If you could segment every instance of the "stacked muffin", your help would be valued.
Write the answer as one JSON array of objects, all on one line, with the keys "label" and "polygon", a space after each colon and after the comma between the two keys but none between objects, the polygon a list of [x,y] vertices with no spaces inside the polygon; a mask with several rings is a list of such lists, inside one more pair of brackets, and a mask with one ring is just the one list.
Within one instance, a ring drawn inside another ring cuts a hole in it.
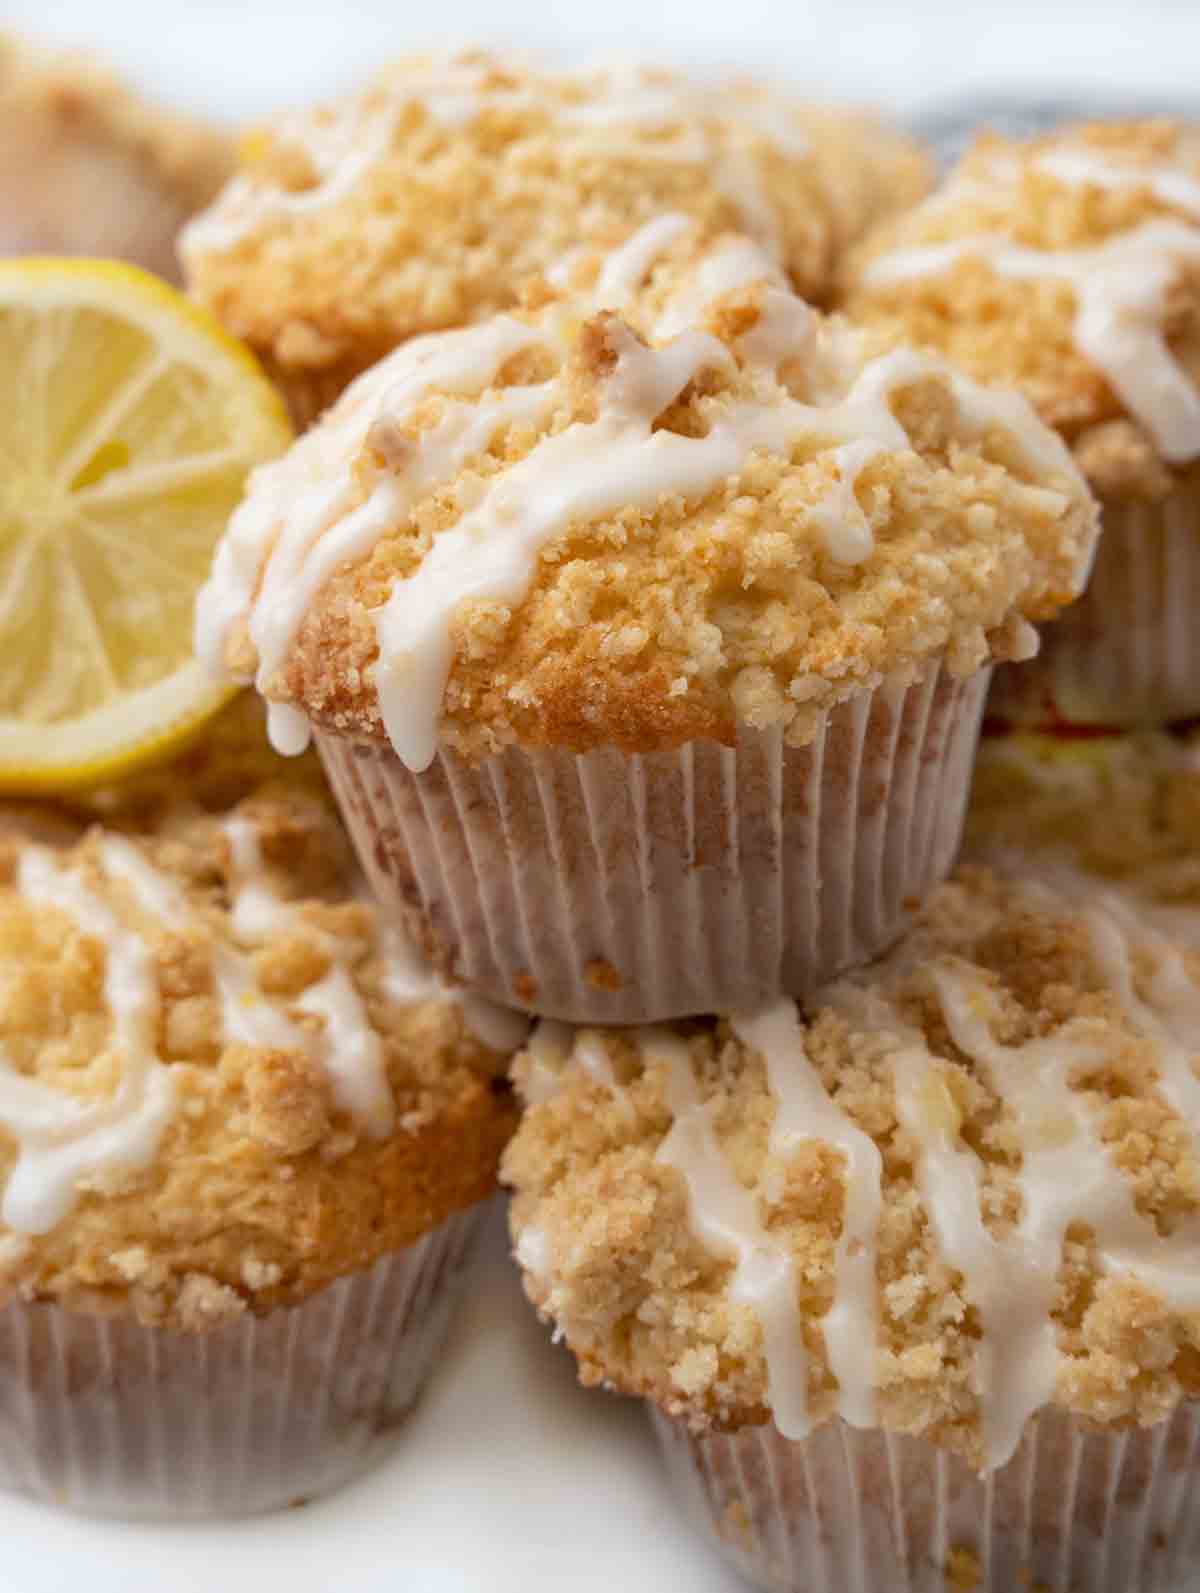
[{"label": "stacked muffin", "polygon": [[315,762],[285,766],[266,746],[260,715],[240,699],[198,744],[165,768],[57,805],[0,806],[0,1032],[3,1151],[0,1480],[91,1513],[180,1517],[245,1514],[302,1501],[347,1480],[378,1454],[377,1440],[411,1405],[444,1334],[516,1115],[503,1071],[527,1024],[445,991],[365,898]]},{"label": "stacked muffin", "polygon": [[[1170,1588],[1192,1570],[1200,1345],[1200,1085],[1193,1067],[1200,967],[1189,933],[1191,762],[1174,740],[1077,766],[1025,739],[989,756],[965,863],[954,871],[991,666],[1023,670],[1088,582],[1102,502],[1111,534],[1121,459],[1149,546],[1177,521],[1187,492],[1186,315],[1175,343],[1149,326],[1175,282],[1160,270],[1134,307],[1124,250],[1188,255],[1177,225],[1142,215],[1187,201],[1162,131],[1116,134],[1118,177],[1079,138],[1036,155],[987,153],[1004,205],[1038,203],[972,251],[934,232],[947,270],[983,249],[981,270],[1083,244],[1120,255],[1111,277],[1086,278],[1088,348],[1120,346],[1104,371],[1042,359],[1085,276],[1013,271],[1030,316],[1004,328],[979,286],[908,314],[899,267],[871,276],[890,239],[982,202],[969,173],[923,206],[924,162],[868,118],[813,113],[752,86],[699,92],[661,72],[558,74],[477,55],[402,63],[358,96],[246,140],[246,168],[187,236],[192,288],[262,355],[310,431],[252,477],[197,606],[197,648],[220,674],[258,686],[280,752],[318,748],[375,905],[358,900],[319,792],[224,791],[219,812],[174,816],[153,783],[103,806],[108,827],[56,854],[24,833],[0,896],[18,935],[92,970],[79,1003],[97,1002],[94,954],[62,949],[65,894],[131,964],[154,956],[166,1053],[146,1057],[147,1103],[166,1075],[187,1112],[145,1127],[147,1157],[130,1191],[91,1168],[78,1212],[11,1248],[25,1294],[56,1336],[102,1293],[166,1383],[133,1447],[168,1443],[200,1355],[161,1338],[224,1310],[239,1377],[204,1371],[213,1432],[229,1399],[250,1409],[244,1445],[272,1503],[283,1483],[255,1446],[292,1419],[296,1378],[329,1379],[315,1440],[289,1436],[305,1492],[353,1469],[400,1386],[409,1398],[431,1338],[394,1291],[440,1306],[445,1254],[488,1192],[512,1119],[498,1067],[536,1019],[512,1071],[525,1111],[503,1157],[516,1257],[529,1295],[595,1382],[645,1400],[682,1493],[739,1567],[765,1588]],[[31,1029],[32,1073],[79,1066],[41,1002],[36,960],[13,1006]],[[1118,787],[1137,836],[1119,861],[1086,842]],[[201,1164],[237,1229],[210,1233],[193,1197]],[[848,250],[869,233],[845,278],[855,320],[825,314]],[[42,1174],[10,1179],[7,1198],[62,1199]],[[195,1508],[228,1508],[225,1449]],[[79,1357],[104,1366],[118,1352],[90,1318]],[[1141,381],[1138,336],[1180,380]],[[330,1363],[375,1368],[344,1403]],[[34,1416],[66,1407],[54,1384]],[[430,966],[415,991],[405,956]]]},{"label": "stacked muffin", "polygon": [[940,192],[867,240],[845,265],[844,305],[855,318],[941,349],[979,379],[1016,384],[1068,443],[1102,505],[1104,533],[1086,595],[1047,635],[1037,667],[1000,674],[994,712],[1015,724],[1154,725],[1200,713],[1200,647],[1191,621],[1200,587],[1196,462],[1200,457],[1200,343],[1197,331],[1200,233],[1200,145],[1194,128],[1168,122],[1082,126],[1021,145],[994,137],[981,140]]}]

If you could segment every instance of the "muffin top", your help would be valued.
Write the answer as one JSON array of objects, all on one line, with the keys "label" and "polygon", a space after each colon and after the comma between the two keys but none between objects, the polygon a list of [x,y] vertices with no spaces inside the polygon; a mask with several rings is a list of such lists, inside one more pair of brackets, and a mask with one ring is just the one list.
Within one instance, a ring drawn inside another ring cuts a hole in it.
[{"label": "muffin top", "polygon": [[1061,887],[1075,871],[1136,898],[1140,912],[1184,938],[1195,937],[1192,915],[1200,905],[1200,737],[1151,732],[1077,739],[1030,733],[986,736],[980,746],[966,828],[968,855],[1005,865],[1013,854],[1039,855],[1042,872],[1052,871]]},{"label": "muffin top", "polygon": [[513,1186],[512,1229],[528,1295],[578,1356],[583,1379],[647,1397],[701,1430],[773,1421],[785,1436],[799,1437],[836,1412],[853,1424],[923,1435],[986,1471],[1007,1461],[1033,1412],[1052,1403],[1104,1424],[1153,1423],[1200,1387],[1200,1086],[1193,1065],[1200,1035],[1200,957],[1098,898],[1074,903],[1028,878],[965,867],[931,899],[910,935],[887,958],[824,989],[804,1023],[791,1003],[713,1023],[620,1032],[541,1026],[515,1068],[530,1107],[506,1155],[501,1176]]},{"label": "muffin top", "polygon": [[173,237],[183,222],[213,198],[233,169],[233,153],[229,141],[214,128],[147,103],[95,58],[80,52],[45,50],[0,32],[0,253],[81,253],[126,258],[173,279],[179,276]]},{"label": "muffin top", "polygon": [[5,1290],[83,1310],[130,1309],[142,1320],[198,1329],[244,1311],[295,1303],[325,1283],[406,1244],[491,1191],[514,1113],[499,1075],[526,1026],[479,1025],[468,1008],[442,992],[359,894],[344,841],[324,802],[303,792],[267,787],[220,816],[182,810],[150,835],[94,827],[75,840],[0,824],[0,1276]]},{"label": "muffin top", "polygon": [[531,289],[528,307],[475,326],[412,341],[366,374],[283,458],[255,472],[197,605],[199,651],[270,697],[277,745],[303,745],[309,720],[340,734],[389,740],[411,769],[427,767],[441,744],[476,759],[511,744],[649,751],[704,737],[732,743],[739,724],[781,729],[797,744],[812,737],[824,709],[888,677],[912,677],[937,658],[964,674],[994,656],[1028,656],[1031,620],[1050,617],[1080,589],[1095,539],[1095,509],[1066,449],[1017,394],[980,387],[943,364],[819,315],[791,293],[767,255],[741,235],[704,238],[682,215],[664,214],[636,231],[618,251],[577,258]]},{"label": "muffin top", "polygon": [[913,342],[941,350],[978,378],[1015,383],[1072,443],[1091,481],[1113,496],[1154,497],[1169,489],[1175,473],[1200,457],[1200,132],[1190,125],[1159,121],[1081,126],[1021,144],[990,135],[981,138],[940,192],[914,210],[877,228],[847,262],[843,307],[856,320],[899,327]]},{"label": "muffin top", "polygon": [[187,235],[183,251],[193,290],[280,374],[318,380],[327,401],[356,374],[413,334],[474,322],[514,305],[521,279],[544,270],[579,243],[608,246],[663,209],[679,210],[713,228],[749,231],[784,265],[801,291],[813,296],[828,288],[835,256],[874,219],[926,192],[930,168],[915,146],[862,112],[806,109],[761,84],[702,85],[661,70],[630,65],[562,72],[528,59],[472,53],[401,59],[345,101],[281,119],[243,140],[241,173]]}]

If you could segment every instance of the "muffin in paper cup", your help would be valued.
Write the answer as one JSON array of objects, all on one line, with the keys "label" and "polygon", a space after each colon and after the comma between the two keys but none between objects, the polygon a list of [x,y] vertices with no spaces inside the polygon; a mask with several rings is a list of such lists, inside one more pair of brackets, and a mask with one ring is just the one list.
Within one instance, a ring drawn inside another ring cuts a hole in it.
[{"label": "muffin in paper cup", "polygon": [[1081,598],[1045,629],[1036,664],[1003,665],[997,672],[987,711],[999,722],[1025,727],[1098,726],[1152,726],[1191,719],[1200,714],[1200,645],[1193,620],[1200,604],[1200,487],[1192,470],[1175,482],[1161,500],[1129,501],[1100,497],[1103,530],[1092,574]]},{"label": "muffin in paper cup", "polygon": [[1200,135],[1187,123],[1160,120],[1073,126],[1025,142],[983,136],[939,192],[905,215],[876,229],[844,262],[841,302],[854,320],[936,348],[979,379],[1017,386],[1065,439],[1100,503],[1102,531],[1093,574],[1083,598],[1046,628],[1043,647],[1035,661],[997,672],[989,713],[1020,726],[1092,725],[1149,726],[1200,715],[1200,648],[1191,619],[1200,591],[1200,509],[1196,475],[1200,453],[1200,350],[1194,332],[1200,250],[1196,196],[1200,179]]},{"label": "muffin in paper cup", "polygon": [[540,1023],[513,1071],[528,1108],[503,1160],[515,1254],[530,1301],[576,1356],[583,1382],[644,1398],[681,1493],[747,1576],[775,1593],[1045,1587],[1072,1593],[1188,1587],[1200,1572],[1197,1348],[1200,1323],[1200,1098],[1187,1035],[1200,993],[1200,953],[1137,903],[1079,869],[1063,889],[1033,852],[995,869],[966,865],[938,888],[904,939],[882,959],[822,987],[801,1017],[792,1001],[724,1018],[622,1030]]},{"label": "muffin in paper cup", "polygon": [[653,1424],[674,1489],[690,1518],[750,1584],[778,1593],[849,1593],[860,1588],[902,1593],[1001,1593],[1033,1587],[1040,1593],[1191,1593],[1200,1570],[1195,1524],[1200,1508],[1200,1415],[1191,1401],[1151,1428],[1107,1432],[1063,1411],[1049,1410],[1034,1418],[1011,1461],[981,1477],[953,1455],[922,1439],[856,1429],[835,1418],[804,1440],[787,1440],[771,1423],[703,1436],[652,1409]]},{"label": "muffin in paper cup", "polygon": [[241,140],[238,174],[186,232],[181,246],[190,288],[234,334],[252,346],[285,393],[298,424],[307,425],[359,374],[409,338],[487,319],[521,304],[524,285],[581,247],[607,248],[665,211],[680,213],[709,229],[745,232],[769,252],[801,294],[819,299],[831,286],[834,262],[872,222],[918,200],[931,184],[931,163],[915,142],[867,111],[806,105],[763,83],[700,83],[669,70],[632,65],[561,71],[548,62],[477,51],[400,59],[336,102],[277,117]]},{"label": "muffin in paper cup", "polygon": [[368,1465],[417,1394],[452,1314],[515,1112],[501,1071],[525,1024],[446,994],[361,895],[350,853],[327,802],[302,785],[265,786],[224,813],[131,804],[123,827],[30,826],[16,809],[0,828],[0,935],[7,969],[0,995],[0,1484],[92,1514],[162,1518],[249,1514],[298,1503],[338,1486]]},{"label": "muffin in paper cup", "polygon": [[215,667],[258,682],[281,750],[317,741],[361,858],[385,909],[403,921],[444,975],[498,1000],[569,1021],[636,1023],[755,1004],[784,991],[804,994],[844,964],[878,954],[952,861],[989,664],[1032,645],[1031,619],[1054,613],[1080,586],[1095,536],[1094,507],[1067,451],[1018,396],[977,387],[934,358],[870,341],[803,304],[747,238],[705,236],[677,214],[642,227],[616,253],[581,258],[535,295],[536,308],[405,346],[373,369],[281,460],[257,473],[229,528],[198,604],[197,645]]},{"label": "muffin in paper cup", "polygon": [[118,79],[103,62],[83,52],[45,49],[0,32],[0,254],[65,254],[126,259],[177,282],[181,274],[176,251],[177,234],[188,218],[210,202],[234,169],[232,142],[217,129],[149,104]]}]

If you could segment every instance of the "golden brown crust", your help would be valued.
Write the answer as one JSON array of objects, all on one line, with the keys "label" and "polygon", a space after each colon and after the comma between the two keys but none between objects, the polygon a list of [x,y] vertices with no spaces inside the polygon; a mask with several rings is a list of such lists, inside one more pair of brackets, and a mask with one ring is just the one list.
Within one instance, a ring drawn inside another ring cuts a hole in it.
[{"label": "golden brown crust", "polygon": [[[1094,1114],[1115,1179],[1124,1178],[1136,1209],[1163,1234],[1193,1223],[1200,1205],[1200,1160],[1190,1130],[1159,1095],[1160,1055],[1110,984],[1081,915],[1063,899],[970,867],[939,890],[898,952],[828,988],[803,1031],[804,1051],[829,1097],[877,1147],[882,1160],[882,1202],[877,1231],[876,1419],[884,1429],[922,1434],[979,1462],[981,1449],[977,1318],[970,1284],[943,1257],[916,1174],[923,1143],[898,1117],[893,1059],[919,1035],[935,1068],[920,1108],[978,1163],[981,1219],[1003,1241],[1020,1215],[1021,1132],[983,1068],[951,1040],[937,978],[943,968],[977,987],[992,1038],[1009,1046],[1054,1036],[1069,1046],[1085,1034],[1091,1064],[1071,1078]],[[676,1116],[668,1105],[668,1072],[630,1031],[586,1031],[573,1041],[539,1042],[517,1060],[514,1077],[532,1103],[504,1159],[516,1252],[531,1301],[556,1326],[579,1360],[582,1378],[644,1396],[701,1429],[761,1422],[769,1415],[763,1336],[753,1310],[731,1292],[732,1263],[697,1235],[682,1174],[658,1154]],[[783,1154],[768,1143],[777,1108],[761,1054],[722,1020],[674,1028],[689,1045],[693,1077],[726,1164],[754,1200],[769,1241],[789,1246],[807,1362],[809,1411],[818,1422],[835,1410],[836,1390],[821,1325],[834,1297],[837,1241],[844,1221],[844,1154],[821,1138],[801,1139]],[[1200,1318],[1173,1307],[1131,1273],[1108,1275],[1087,1229],[1076,1222],[1067,1232],[1051,1306],[1060,1355],[1054,1403],[1102,1423],[1152,1422],[1194,1391]],[[1148,942],[1136,955],[1136,989],[1145,993],[1157,966]],[[597,1050],[608,1059],[619,1089],[597,1068]],[[1200,975],[1200,956],[1188,952],[1190,976]]]},{"label": "golden brown crust", "polygon": [[[1081,462],[1098,447],[1120,449],[1117,478],[1127,493],[1132,474],[1150,476],[1150,496],[1162,496],[1164,467],[1151,441],[1130,417],[1100,370],[1080,351],[1072,331],[1078,298],[1070,283],[1042,278],[1000,276],[977,256],[962,258],[949,268],[915,280],[872,282],[864,276],[870,264],[896,251],[984,235],[1051,252],[1093,248],[1158,218],[1195,223],[1195,210],[1177,205],[1145,183],[1116,186],[1062,180],[1042,160],[1080,153],[1132,172],[1171,165],[1185,178],[1200,178],[1200,135],[1190,124],[1160,121],[1081,125],[1020,144],[991,134],[981,137],[944,187],[927,202],[879,225],[845,260],[838,303],[856,322],[899,329],[905,339],[940,351],[980,379],[1017,384],[1046,420],[1080,448]],[[1170,351],[1194,383],[1200,380],[1200,271],[1193,260],[1181,260],[1167,298],[1164,332]],[[1110,490],[1107,470],[1087,457],[1088,474],[1101,492]]]},{"label": "golden brown crust", "polygon": [[[472,759],[508,743],[651,750],[706,736],[729,742],[738,723],[783,727],[796,742],[811,737],[822,711],[888,676],[916,673],[943,655],[962,674],[1019,646],[1020,621],[1048,618],[1075,595],[1094,532],[1093,509],[1064,449],[1028,417],[1041,457],[1034,459],[997,420],[977,427],[948,370],[922,368],[898,383],[888,402],[912,444],[884,446],[859,470],[848,508],[836,424],[777,448],[748,449],[714,488],[636,497],[619,510],[570,520],[541,547],[527,597],[511,604],[482,597],[460,604],[452,618],[453,662],[442,705],[441,738]],[[747,405],[769,415],[793,412],[796,402],[831,410],[887,346],[809,312],[770,282],[770,271],[705,303],[706,271],[745,241],[701,238],[691,229],[667,249],[619,314],[589,310],[604,256],[579,260],[561,292],[542,282],[512,324],[536,337],[476,393],[464,382],[391,413],[388,393],[411,378],[404,349],[369,374],[281,463],[260,473],[229,537],[275,535],[317,480],[350,479],[341,520],[392,480],[407,493],[409,465],[438,457],[429,435],[461,404],[484,406],[550,380],[546,416],[500,429],[490,443],[381,524],[370,551],[334,571],[307,612],[281,670],[258,683],[268,696],[299,703],[322,727],[357,736],[383,736],[376,684],[378,611],[445,533],[542,445],[597,418],[622,353],[670,348],[673,338],[655,331],[672,311],[708,337],[712,357],[652,428],[690,438],[737,426]],[[748,352],[783,311],[802,319],[806,342],[779,372]],[[861,512],[870,550],[854,563],[837,554],[827,528]],[[237,623],[226,662],[246,678],[260,661]],[[491,336],[499,322],[450,337]]]},{"label": "golden brown crust", "polygon": [[102,63],[84,53],[43,51],[6,34],[0,34],[0,231],[4,252],[110,255],[131,260],[174,280],[180,275],[173,242],[182,223],[211,200],[232,170],[232,144],[224,134],[197,120],[161,110],[137,95]]},{"label": "golden brown crust", "polygon": [[[606,246],[662,210],[680,210],[712,229],[742,227],[778,248],[800,291],[818,297],[829,284],[834,257],[876,217],[920,197],[929,185],[929,164],[915,146],[865,113],[807,110],[756,84],[703,91],[664,70],[559,73],[477,51],[450,58],[407,58],[341,104],[280,120],[243,141],[241,176],[189,236],[186,251],[192,289],[267,361],[302,417],[308,420],[355,376],[409,336],[485,318],[515,305],[522,280],[545,270],[581,243]],[[313,200],[323,180],[334,194],[327,204]]]},{"label": "golden brown crust", "polygon": [[[322,798],[274,787],[247,799],[221,818],[189,811],[124,838],[185,906],[182,918],[164,921],[111,866],[102,850],[117,832],[97,828],[54,853],[55,866],[70,873],[149,948],[159,1006],[157,1055],[176,1087],[176,1105],[152,1161],[143,1170],[83,1179],[75,1206],[44,1235],[4,1230],[3,1287],[79,1309],[131,1309],[143,1320],[193,1328],[230,1313],[296,1303],[327,1283],[414,1241],[447,1216],[486,1197],[495,1186],[497,1160],[516,1116],[501,1077],[504,1059],[477,1041],[458,1002],[429,985],[393,982],[398,965],[371,906],[355,896],[347,847]],[[105,997],[106,948],[66,913],[21,894],[18,870],[30,844],[21,836],[0,831],[0,1047],[8,1064],[43,1084],[89,1101],[107,1097],[126,1063]],[[319,1037],[328,1021],[297,1004],[337,961],[346,971],[363,1020],[378,1040],[395,1126],[383,1136],[343,1107],[319,1045],[227,1033],[219,969],[233,956],[249,982],[238,1003],[271,1006],[296,1033]],[[246,823],[262,856],[260,881],[283,907],[263,931],[238,928],[233,908],[245,878],[232,846],[231,820]],[[0,1129],[0,1178],[7,1183],[19,1147],[10,1132]],[[212,1308],[199,1323],[189,1307],[201,1286]]]}]

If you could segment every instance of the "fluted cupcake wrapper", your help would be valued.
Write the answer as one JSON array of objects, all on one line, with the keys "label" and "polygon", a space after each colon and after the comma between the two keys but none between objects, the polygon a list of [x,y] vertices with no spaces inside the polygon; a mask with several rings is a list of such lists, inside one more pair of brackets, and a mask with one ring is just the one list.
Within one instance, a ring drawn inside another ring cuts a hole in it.
[{"label": "fluted cupcake wrapper", "polygon": [[961,678],[938,666],[916,685],[885,684],[830,711],[809,746],[788,748],[779,732],[743,731],[732,748],[704,740],[648,755],[513,748],[474,767],[444,751],[424,773],[410,773],[389,748],[319,733],[317,742],[359,856],[383,907],[405,920],[445,975],[499,1001],[572,1022],[630,1024],[757,1006],[784,993],[802,996],[841,969],[875,956],[900,934],[910,910],[948,872],[957,851],[988,671]]},{"label": "fluted cupcake wrapper", "polygon": [[1040,654],[1026,664],[1001,666],[997,671],[988,713],[1016,725],[1051,727],[1058,723],[1119,726],[1159,724],[1200,715],[1200,628],[1194,620],[1200,609],[1200,483],[1179,488],[1161,503],[1103,502],[1102,533],[1090,581],[1080,599],[1044,630]]},{"label": "fluted cupcake wrapper", "polygon": [[367,1468],[380,1451],[380,1436],[411,1408],[446,1331],[487,1202],[451,1217],[420,1240],[359,1273],[338,1280],[299,1305],[241,1319],[207,1332],[189,1333],[143,1325],[130,1315],[102,1316],[71,1312],[51,1303],[12,1302],[0,1312],[0,1487],[45,1498],[85,1513],[139,1519],[245,1516],[305,1501],[335,1488]]},{"label": "fluted cupcake wrapper", "polygon": [[701,1438],[654,1410],[652,1419],[674,1486],[693,1519],[750,1582],[773,1593],[937,1593],[957,1588],[989,1593],[1186,1593],[1200,1584],[1200,1413],[1188,1403],[1155,1427],[1117,1431],[1095,1429],[1067,1413],[1048,1410],[1033,1420],[1011,1462],[982,1479],[955,1457],[921,1439],[854,1429],[835,1419],[799,1442],[783,1438],[772,1424]]}]

